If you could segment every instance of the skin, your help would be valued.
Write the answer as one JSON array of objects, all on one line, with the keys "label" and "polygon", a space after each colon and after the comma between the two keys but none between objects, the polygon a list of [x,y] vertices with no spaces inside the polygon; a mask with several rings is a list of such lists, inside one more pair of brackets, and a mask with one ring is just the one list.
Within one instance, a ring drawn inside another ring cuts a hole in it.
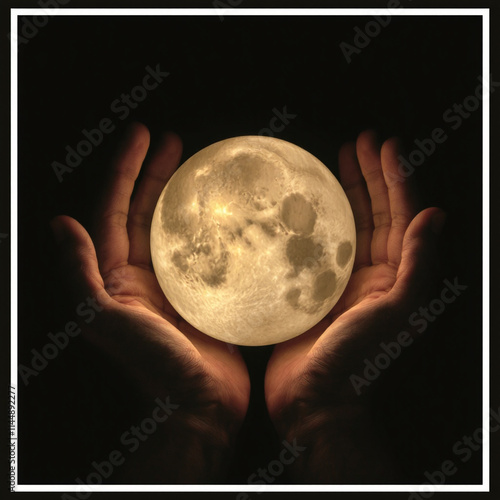
[{"label": "skin", "polygon": [[142,446],[121,469],[126,481],[130,480],[129,469],[139,481],[190,482],[215,482],[223,480],[235,437],[247,410],[250,386],[246,365],[237,349],[203,334],[184,321],[168,303],[155,277],[150,258],[150,226],[156,202],[165,184],[178,166],[182,148],[180,139],[172,134],[165,134],[159,147],[144,167],[144,174],[131,203],[132,191],[149,147],[150,135],[145,126],[135,123],[130,129],[113,162],[107,194],[99,210],[93,239],[77,220],[61,215],[51,222],[61,253],[63,270],[77,301],[82,297],[95,297],[103,309],[84,333],[88,341],[122,365],[132,376],[136,384],[151,401],[169,396],[171,402],[180,406],[161,427],[161,432]]},{"label": "skin", "polygon": [[412,178],[400,175],[397,157],[401,153],[398,139],[389,139],[380,147],[373,131],[360,133],[356,143],[344,144],[339,154],[340,177],[354,213],[357,232],[357,245],[353,272],[344,294],[328,316],[311,330],[296,338],[276,346],[268,364],[265,382],[266,403],[271,417],[280,434],[289,440],[294,439],[307,450],[294,462],[292,475],[299,481],[325,483],[351,482],[356,483],[391,482],[401,480],[401,474],[381,431],[376,425],[372,416],[372,393],[376,383],[362,389],[361,394],[357,393],[350,379],[351,374],[363,375],[364,359],[373,360],[381,351],[380,343],[394,341],[401,330],[408,330],[408,319],[411,313],[428,300],[437,260],[436,243],[445,219],[445,213],[438,208],[428,208],[419,212]]},{"label": "skin", "polygon": [[[121,364],[147,398],[168,397],[179,406],[159,429],[120,470],[125,482],[205,483],[223,482],[232,454],[233,444],[248,407],[250,384],[247,368],[237,348],[204,335],[183,320],[168,303],[154,275],[150,255],[150,226],[156,202],[163,188],[179,164],[182,147],[179,137],[165,133],[158,148],[145,160],[150,138],[147,128],[135,123],[128,131],[112,165],[109,184],[92,237],[80,223],[68,216],[57,216],[51,223],[61,255],[62,269],[75,300],[93,296],[102,310],[83,335],[94,347]],[[353,275],[339,303],[321,323],[301,336],[276,346],[269,362],[265,380],[266,401],[271,418],[281,436],[307,448],[294,462],[292,475],[302,482],[366,482],[391,480],[398,475],[389,452],[384,448],[370,415],[370,391],[360,397],[355,394],[348,375],[359,372],[363,359],[376,355],[380,341],[392,339],[405,325],[409,314],[421,303],[429,288],[428,273],[435,260],[435,242],[444,218],[441,210],[432,207],[418,213],[411,181],[398,174],[398,141],[387,140],[380,150],[372,132],[363,132],[356,143],[344,145],[340,153],[341,180],[353,208],[357,229],[357,247]],[[135,186],[141,167],[143,177]]]}]

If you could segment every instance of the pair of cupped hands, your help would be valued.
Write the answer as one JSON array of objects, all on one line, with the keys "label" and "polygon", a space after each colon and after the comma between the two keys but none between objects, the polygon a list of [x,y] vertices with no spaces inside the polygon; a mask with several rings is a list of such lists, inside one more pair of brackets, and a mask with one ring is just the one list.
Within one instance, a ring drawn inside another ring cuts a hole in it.
[{"label": "pair of cupped hands", "polygon": [[[90,296],[98,302],[100,311],[82,335],[96,348],[123,367],[148,399],[166,399],[179,406],[123,470],[126,482],[204,483],[223,482],[231,460],[234,443],[249,406],[250,382],[247,367],[238,349],[201,333],[181,318],[167,301],[154,274],[150,252],[150,225],[159,194],[180,163],[182,142],[174,133],[165,133],[146,161],[151,135],[143,124],[131,124],[111,165],[110,180],[91,236],[79,222],[69,216],[57,216],[51,223],[68,287],[77,301]],[[339,153],[340,179],[353,210],[358,238],[353,273],[341,298],[330,313],[308,332],[274,347],[265,375],[265,398],[269,414],[281,439],[300,450],[290,467],[291,476],[300,482],[321,483],[364,482],[389,482],[400,479],[397,463],[372,415],[371,386],[363,387],[362,395],[355,389],[350,376],[362,374],[363,360],[375,358],[382,342],[391,342],[406,325],[409,315],[427,300],[437,259],[437,242],[446,215],[436,207],[420,210],[411,175],[407,177],[399,166],[400,143],[392,138],[380,145],[373,131],[364,131],[355,142],[343,145]],[[142,168],[141,181],[135,183]]]}]

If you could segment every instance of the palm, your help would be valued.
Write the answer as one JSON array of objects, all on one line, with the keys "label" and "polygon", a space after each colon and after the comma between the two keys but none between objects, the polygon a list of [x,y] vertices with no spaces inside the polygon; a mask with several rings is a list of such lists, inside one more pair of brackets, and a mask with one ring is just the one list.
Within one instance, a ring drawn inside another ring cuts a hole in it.
[{"label": "palm", "polygon": [[397,269],[385,263],[384,264],[372,265],[368,267],[364,267],[353,272],[349,282],[339,302],[332,311],[332,316],[337,317],[341,314],[349,310],[356,305],[361,305],[365,302],[375,298],[379,298],[386,295],[389,287],[392,287],[396,279]]},{"label": "palm", "polygon": [[161,191],[178,164],[181,152],[181,142],[176,136],[166,135],[157,153],[153,155],[138,186],[132,204],[130,200],[135,182],[149,146],[149,133],[145,127],[136,125],[116,158],[111,175],[111,185],[98,215],[94,236],[95,248],[86,231],[74,220],[67,217],[60,218],[85,248],[86,262],[78,266],[82,275],[79,280],[87,283],[92,296],[99,296],[104,308],[88,337],[117,357],[127,366],[135,366],[146,390],[156,394],[170,389],[164,379],[175,379],[178,391],[196,395],[200,404],[218,403],[241,419],[246,411],[249,395],[249,377],[243,359],[235,347],[216,340],[201,333],[182,319],[168,302],[156,279],[150,257],[150,226],[155,205]]},{"label": "palm", "polygon": [[[275,416],[294,401],[305,399],[319,388],[309,386],[318,382],[318,377],[311,376],[316,372],[324,381],[331,376],[341,379],[336,382],[345,384],[345,373],[352,372],[360,356],[366,355],[382,340],[377,336],[386,326],[384,312],[388,307],[405,310],[412,299],[411,294],[417,287],[413,286],[417,273],[417,260],[410,257],[410,253],[415,251],[414,239],[428,224],[436,209],[428,209],[417,215],[417,206],[409,180],[402,178],[398,171],[397,144],[389,140],[380,151],[371,133],[363,133],[359,138],[356,145],[347,145],[342,148],[339,159],[341,179],[352,207],[355,218],[357,231],[357,247],[353,273],[341,298],[327,317],[305,334],[275,347],[268,365],[266,376],[266,399],[271,416]],[[328,374],[318,372],[318,367],[328,367]]]},{"label": "palm", "polygon": [[188,353],[188,358],[197,362],[206,372],[206,376],[215,382],[214,393],[205,395],[209,399],[223,400],[224,407],[231,405],[239,416],[245,415],[247,401],[247,392],[249,384],[246,366],[239,352],[235,347],[212,338],[198,331],[183,319],[169,303],[159,285],[153,270],[131,265],[127,265],[111,271],[108,278],[104,282],[108,292],[116,302],[123,306],[130,322],[139,321],[143,329],[146,324],[155,334],[162,333],[164,337],[175,341],[167,346],[174,351],[173,355],[185,357]]}]

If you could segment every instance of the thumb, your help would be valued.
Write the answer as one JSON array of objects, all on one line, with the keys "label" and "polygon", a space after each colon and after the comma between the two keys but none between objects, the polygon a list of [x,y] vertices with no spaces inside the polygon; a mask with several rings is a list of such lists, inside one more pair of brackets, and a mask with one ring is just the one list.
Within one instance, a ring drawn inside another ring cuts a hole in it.
[{"label": "thumb", "polygon": [[103,305],[111,299],[105,290],[104,283],[99,271],[97,258],[94,245],[88,233],[80,223],[69,216],[62,215],[54,218],[49,222],[58,248],[62,274],[70,289],[70,293],[78,302],[87,297],[92,297]]},{"label": "thumb", "polygon": [[437,275],[438,259],[438,241],[446,219],[446,213],[438,207],[432,207],[419,212],[411,222],[407,229],[403,240],[401,261],[399,266],[395,283],[390,294],[400,302],[403,297],[404,302],[410,306],[419,304],[427,299],[430,290],[433,285]]}]

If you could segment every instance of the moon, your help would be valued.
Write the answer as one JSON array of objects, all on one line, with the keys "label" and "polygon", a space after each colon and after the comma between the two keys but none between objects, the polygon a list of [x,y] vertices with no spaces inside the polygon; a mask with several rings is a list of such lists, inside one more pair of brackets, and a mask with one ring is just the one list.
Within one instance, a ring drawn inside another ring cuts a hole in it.
[{"label": "moon", "polygon": [[160,285],[168,301],[185,320],[202,332],[219,340],[238,345],[254,346],[280,343],[304,333],[328,314],[343,293],[351,274],[355,252],[355,225],[350,205],[340,184],[327,167],[311,154],[296,145],[279,139],[262,136],[241,136],[220,141],[203,149],[188,159],[173,175],[161,193],[154,212],[151,229],[151,249],[153,266]]}]

